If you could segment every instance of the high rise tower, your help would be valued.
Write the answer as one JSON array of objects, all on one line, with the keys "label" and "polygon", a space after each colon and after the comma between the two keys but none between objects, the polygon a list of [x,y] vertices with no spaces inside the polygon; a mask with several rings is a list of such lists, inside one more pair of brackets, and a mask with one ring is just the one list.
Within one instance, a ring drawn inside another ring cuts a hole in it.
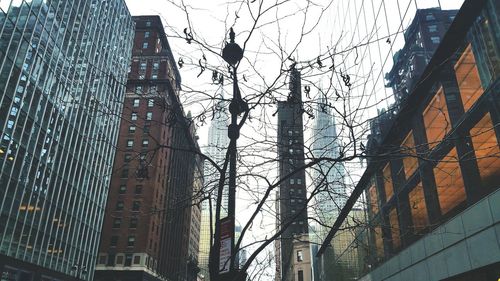
[{"label": "high rise tower", "polygon": [[124,1],[33,0],[29,1],[1,1],[0,9],[0,280],[68,280],[76,277],[86,280],[92,279],[97,254],[120,120],[117,113],[121,111],[133,35],[133,23]]},{"label": "high rise tower", "polygon": [[278,146],[279,174],[280,178],[288,177],[281,184],[278,192],[276,205],[278,218],[277,219],[277,225],[279,229],[286,228],[278,240],[275,241],[276,254],[276,264],[277,268],[276,279],[283,281],[298,280],[296,276],[310,277],[310,270],[297,269],[296,262],[307,262],[302,255],[295,257],[304,251],[305,246],[300,244],[301,250],[294,251],[295,241],[299,240],[303,241],[303,235],[307,236],[308,230],[306,198],[305,171],[301,168],[304,164],[304,159],[303,112],[301,92],[301,79],[300,72],[294,68],[291,70],[290,79],[290,93],[288,99],[278,103]]},{"label": "high rise tower", "polygon": [[[208,133],[208,142],[205,154],[215,161],[218,165],[222,165],[225,159],[226,153],[229,143],[229,139],[227,133],[229,118],[227,112],[227,105],[224,103],[222,95],[218,95],[213,118],[210,125]],[[210,207],[208,199],[202,202],[202,210],[200,234],[200,249],[198,258],[200,270],[206,281],[210,280],[208,267],[210,247],[211,243],[210,230],[211,226],[210,223],[212,220],[212,230],[215,226],[215,207],[216,197],[212,196],[212,218],[210,218]],[[206,163],[204,170],[205,191],[216,196],[220,175],[216,169],[210,164]],[[227,196],[227,188],[222,200],[221,218],[227,216],[228,199]]]},{"label": "high rise tower", "polygon": [[137,16],[133,18],[136,27],[131,64],[120,130],[120,135],[106,211],[105,223],[101,239],[98,263],[96,273],[96,280],[123,280],[129,278],[135,280],[171,280],[176,281],[195,280],[199,236],[200,212],[196,199],[196,192],[203,186],[202,177],[203,171],[200,159],[193,153],[198,150],[194,129],[188,115],[185,115],[179,102],[180,76],[159,16]]}]

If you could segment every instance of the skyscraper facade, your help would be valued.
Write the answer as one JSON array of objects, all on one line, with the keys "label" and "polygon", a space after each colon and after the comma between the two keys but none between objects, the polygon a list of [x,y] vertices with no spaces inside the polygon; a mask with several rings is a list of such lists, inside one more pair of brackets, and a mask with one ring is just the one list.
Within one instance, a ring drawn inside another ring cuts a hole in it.
[{"label": "skyscraper facade", "polygon": [[[229,117],[227,113],[227,106],[223,100],[223,95],[218,95],[215,107],[213,118],[209,127],[208,136],[208,141],[205,153],[208,156],[219,165],[223,165],[229,143],[227,132]],[[211,200],[212,204],[212,219],[210,216],[210,209],[209,200],[204,200],[202,204],[202,211],[200,237],[199,266],[202,274],[207,281],[209,280],[209,270],[208,266],[211,241],[210,228],[214,229],[215,225],[215,207],[216,197],[212,196]],[[204,175],[205,191],[209,194],[216,195],[220,176],[218,172],[210,163],[206,163],[204,167]],[[227,196],[227,189],[225,189],[222,200],[221,218],[227,216],[228,199]]]},{"label": "skyscraper facade", "polygon": [[121,111],[133,33],[133,23],[124,1],[46,1],[1,1],[0,6],[0,224],[0,277],[7,280],[45,280],[68,279],[72,276],[90,280],[93,274],[110,178],[118,133],[119,119],[116,113]]},{"label": "skyscraper facade", "polygon": [[[305,172],[304,169],[300,169],[304,164],[304,132],[302,116],[303,116],[303,109],[301,93],[301,76],[299,71],[293,68],[290,74],[290,93],[287,100],[278,102],[278,146],[279,174],[280,178],[286,177],[280,185],[276,203],[277,215],[277,225],[278,229],[286,229],[275,242],[277,271],[276,276],[276,280],[288,281],[293,280],[298,273],[294,271],[294,258],[295,254],[294,247],[294,240],[301,239],[308,234],[307,207],[306,198]],[[310,276],[310,269],[304,272],[301,268],[303,274]],[[301,244],[301,251],[305,247]]]},{"label": "skyscraper facade", "polygon": [[133,18],[136,27],[124,106],[121,116],[120,137],[117,148],[103,231],[95,276],[96,280],[184,280],[196,280],[190,277],[196,269],[199,236],[200,212],[196,204],[195,194],[202,184],[202,162],[194,155],[198,148],[196,144],[195,132],[190,120],[184,113],[179,102],[180,76],[159,16],[137,16]]}]

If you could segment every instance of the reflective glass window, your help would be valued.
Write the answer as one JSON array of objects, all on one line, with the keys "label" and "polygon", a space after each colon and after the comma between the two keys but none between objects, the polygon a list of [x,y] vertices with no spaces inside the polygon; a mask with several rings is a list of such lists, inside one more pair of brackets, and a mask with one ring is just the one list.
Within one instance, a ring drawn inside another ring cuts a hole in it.
[{"label": "reflective glass window", "polygon": [[420,182],[409,194],[409,199],[410,207],[412,218],[413,226],[416,233],[421,231],[426,228],[429,224],[427,209],[425,201],[424,193],[422,184]]},{"label": "reflective glass window", "polygon": [[456,63],[454,67],[455,69],[455,73],[458,84],[463,105],[465,112],[472,107],[472,106],[483,93],[483,89],[481,83],[474,55],[471,48],[471,45],[469,44]]},{"label": "reflective glass window", "polygon": [[463,202],[466,198],[464,183],[462,177],[456,149],[454,147],[436,166],[434,169],[434,173],[436,181],[437,192],[442,214],[445,214]]},{"label": "reflective glass window", "polygon": [[444,137],[451,129],[451,125],[450,120],[448,116],[448,111],[443,90],[441,86],[432,100],[424,111],[423,115],[427,138],[429,148],[431,149],[435,147]]},{"label": "reflective glass window", "polygon": [[418,161],[416,153],[415,144],[412,131],[407,136],[403,142],[401,147],[401,151],[404,156],[403,160],[403,164],[406,178],[408,179],[417,169],[418,167]]},{"label": "reflective glass window", "polygon": [[392,175],[391,174],[390,164],[389,163],[384,167],[383,171],[383,175],[384,187],[386,198],[386,202],[388,202],[392,197],[394,192],[393,189]]},{"label": "reflective glass window", "polygon": [[500,187],[498,181],[500,178],[500,151],[493,124],[490,114],[488,113],[469,131],[472,139],[473,145],[482,182],[483,187],[489,189]]}]

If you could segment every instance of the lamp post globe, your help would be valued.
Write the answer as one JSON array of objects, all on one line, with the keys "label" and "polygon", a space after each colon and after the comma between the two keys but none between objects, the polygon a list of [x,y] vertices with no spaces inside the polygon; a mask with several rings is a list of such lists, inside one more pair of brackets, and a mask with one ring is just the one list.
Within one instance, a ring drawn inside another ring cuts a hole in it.
[{"label": "lamp post globe", "polygon": [[243,57],[243,51],[241,47],[239,45],[235,43],[234,38],[235,40],[235,34],[232,27],[230,29],[230,42],[226,44],[222,52],[222,56],[224,60],[232,66],[235,66]]}]

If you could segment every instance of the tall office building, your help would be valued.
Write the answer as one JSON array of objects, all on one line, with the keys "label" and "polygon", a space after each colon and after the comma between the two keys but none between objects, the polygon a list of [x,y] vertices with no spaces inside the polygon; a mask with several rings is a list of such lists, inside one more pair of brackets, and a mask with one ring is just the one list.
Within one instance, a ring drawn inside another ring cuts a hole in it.
[{"label": "tall office building", "polygon": [[158,16],[138,16],[133,18],[136,28],[130,69],[120,131],[120,139],[118,143],[113,172],[95,277],[98,280],[196,280],[190,277],[196,269],[196,260],[198,248],[200,211],[196,204],[195,193],[202,185],[202,169],[201,162],[193,153],[198,149],[194,129],[188,116],[186,117],[179,102],[180,76],[163,28],[162,22]]},{"label": "tall office building", "polygon": [[[215,226],[215,204],[220,175],[216,169],[208,162],[204,167],[204,174],[205,192],[212,194],[212,218],[210,218],[210,207],[208,199],[202,202],[202,210],[200,236],[199,266],[202,274],[207,281],[209,280],[209,270],[208,266],[211,241],[210,232],[210,223],[212,220],[212,230]],[[208,136],[208,142],[205,154],[210,157],[219,165],[223,165],[229,143],[229,139],[227,133],[229,118],[227,111],[228,106],[223,100],[223,95],[218,95],[215,107],[213,118],[209,127]],[[221,219],[227,215],[227,211],[228,201],[226,188],[222,201]]]},{"label": "tall office building", "polygon": [[295,259],[296,252],[294,246],[300,245],[300,251],[304,251],[305,247],[303,244],[293,243],[303,239],[308,233],[305,175],[304,169],[298,169],[304,165],[304,161],[303,110],[301,92],[301,76],[299,71],[293,68],[290,73],[290,93],[287,100],[278,102],[278,144],[279,174],[280,178],[290,176],[280,184],[276,205],[277,213],[277,228],[287,228],[275,242],[275,252],[277,271],[275,280],[287,281],[294,280],[310,280],[311,273],[310,265],[306,271],[296,262],[306,263],[305,256]]},{"label": "tall office building", "polygon": [[0,1],[0,226],[0,275],[2,280],[66,280],[76,277],[87,280],[92,279],[98,248],[99,240],[118,133],[119,119],[116,113],[121,111],[133,33],[133,23],[124,1],[33,0],[35,1]]}]

